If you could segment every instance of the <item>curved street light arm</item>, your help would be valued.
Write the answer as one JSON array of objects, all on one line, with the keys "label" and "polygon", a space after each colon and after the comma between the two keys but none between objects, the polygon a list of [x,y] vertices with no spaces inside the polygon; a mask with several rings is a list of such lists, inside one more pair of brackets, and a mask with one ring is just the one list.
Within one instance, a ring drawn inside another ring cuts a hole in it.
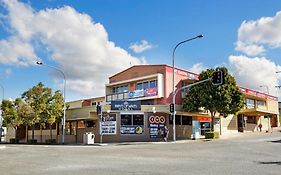
[{"label": "curved street light arm", "polygon": [[172,90],[173,90],[172,94],[173,98],[173,102],[172,103],[174,104],[173,121],[173,141],[176,141],[176,135],[175,120],[175,57],[174,59],[175,52],[178,46],[180,46],[182,44],[187,42],[198,38],[202,38],[204,36],[202,35],[198,35],[198,36],[185,40],[180,42],[174,47],[172,57],[173,73],[173,77],[172,82],[173,80],[172,84],[173,86]]}]

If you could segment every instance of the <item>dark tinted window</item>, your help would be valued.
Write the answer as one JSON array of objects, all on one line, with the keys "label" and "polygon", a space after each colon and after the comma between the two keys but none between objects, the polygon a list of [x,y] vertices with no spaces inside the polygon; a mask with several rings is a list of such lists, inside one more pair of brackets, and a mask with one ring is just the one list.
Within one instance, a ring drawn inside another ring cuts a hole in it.
[{"label": "dark tinted window", "polygon": [[192,116],[182,116],[182,125],[192,125]]},{"label": "dark tinted window", "polygon": [[121,115],[121,125],[131,125],[132,123],[132,119],[131,115]]},{"label": "dark tinted window", "polygon": [[133,125],[144,125],[144,119],[143,115],[133,115]]}]

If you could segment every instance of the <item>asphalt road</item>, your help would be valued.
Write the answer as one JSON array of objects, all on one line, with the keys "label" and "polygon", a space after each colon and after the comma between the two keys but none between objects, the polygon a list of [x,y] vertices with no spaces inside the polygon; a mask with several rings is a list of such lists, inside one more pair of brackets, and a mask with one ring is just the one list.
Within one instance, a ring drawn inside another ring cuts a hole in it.
[{"label": "asphalt road", "polygon": [[272,174],[281,175],[281,132],[264,134],[254,134],[243,137],[238,137],[230,139],[225,139],[210,141],[182,141],[175,143],[142,143],[112,144],[101,146],[82,146],[68,145],[64,146],[58,145],[54,146],[38,145],[0,145],[0,175],[9,175],[18,174],[22,175],[37,174],[43,175],[48,174],[54,175],[83,174],[95,174],[99,175],[112,174],[132,174],[136,175],[141,174],[153,175],[160,174],[173,174],[177,175],[184,174],[196,174],[225,175],[229,174],[250,175]]}]

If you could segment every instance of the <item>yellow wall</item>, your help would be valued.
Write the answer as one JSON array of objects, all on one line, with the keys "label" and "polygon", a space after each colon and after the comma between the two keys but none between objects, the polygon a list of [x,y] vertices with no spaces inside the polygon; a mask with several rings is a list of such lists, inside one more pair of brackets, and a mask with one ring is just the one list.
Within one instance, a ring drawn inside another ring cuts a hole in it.
[{"label": "yellow wall", "polygon": [[226,117],[221,117],[221,134],[223,135],[227,135],[235,133],[238,133],[237,117],[238,116],[233,115],[229,115]]},{"label": "yellow wall", "polygon": [[278,101],[270,100],[272,99],[267,99],[266,103],[267,101],[267,105],[268,111],[269,111],[273,113],[278,114],[279,113],[278,106]]}]

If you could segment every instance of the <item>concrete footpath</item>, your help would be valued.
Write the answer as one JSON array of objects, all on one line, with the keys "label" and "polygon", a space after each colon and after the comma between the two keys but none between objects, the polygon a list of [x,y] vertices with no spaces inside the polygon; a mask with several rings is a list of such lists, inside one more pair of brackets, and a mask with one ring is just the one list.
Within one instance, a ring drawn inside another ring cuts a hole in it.
[{"label": "concrete footpath", "polygon": [[190,139],[173,141],[163,142],[165,141],[153,142],[124,142],[104,143],[96,143],[87,145],[83,144],[75,144],[55,145],[37,144],[33,145],[27,144],[14,144],[4,143],[0,144],[0,149],[5,148],[4,144],[5,145],[13,145],[32,146],[36,146],[51,147],[56,146],[77,147],[81,147],[101,146],[110,146],[135,145],[154,144],[167,144],[186,143],[190,143],[201,142],[212,141],[227,140],[243,138],[247,139],[248,138],[262,137],[267,135],[270,136],[273,132],[274,136],[276,133],[280,133],[281,135],[281,127],[274,127],[271,132],[264,131],[260,132],[239,132],[227,135],[221,135],[219,139],[205,139],[203,138],[194,140]]},{"label": "concrete footpath", "polygon": [[280,133],[281,135],[281,126],[279,127],[275,127],[270,130],[272,131],[267,132],[269,131],[265,130],[261,132],[256,131],[254,132],[250,131],[244,132],[240,132],[227,135],[222,135],[221,134],[220,139],[228,139],[241,138],[246,137],[244,138],[251,137],[266,135],[270,135],[272,133]]}]

